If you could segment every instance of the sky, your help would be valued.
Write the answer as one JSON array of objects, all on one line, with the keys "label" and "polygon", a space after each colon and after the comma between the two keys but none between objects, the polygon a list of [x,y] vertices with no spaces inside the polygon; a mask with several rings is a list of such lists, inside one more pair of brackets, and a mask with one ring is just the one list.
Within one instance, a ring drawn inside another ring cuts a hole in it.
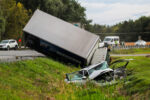
[{"label": "sky", "polygon": [[135,20],[141,17],[142,16],[150,16],[150,0],[78,0],[78,1],[82,6],[86,8],[86,15],[87,19],[92,19],[93,23],[99,24],[102,25],[113,25],[123,21],[131,19]]}]

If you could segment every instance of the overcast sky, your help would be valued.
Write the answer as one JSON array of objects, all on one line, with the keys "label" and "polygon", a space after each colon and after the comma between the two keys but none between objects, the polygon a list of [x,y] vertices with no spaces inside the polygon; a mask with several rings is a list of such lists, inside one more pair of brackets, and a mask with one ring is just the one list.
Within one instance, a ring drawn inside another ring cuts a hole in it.
[{"label": "overcast sky", "polygon": [[95,23],[103,25],[113,25],[119,22],[131,19],[135,20],[136,19],[142,16],[150,16],[150,0],[78,0],[81,4],[82,6],[86,8],[86,14],[88,19],[92,19],[93,21],[93,23]]}]

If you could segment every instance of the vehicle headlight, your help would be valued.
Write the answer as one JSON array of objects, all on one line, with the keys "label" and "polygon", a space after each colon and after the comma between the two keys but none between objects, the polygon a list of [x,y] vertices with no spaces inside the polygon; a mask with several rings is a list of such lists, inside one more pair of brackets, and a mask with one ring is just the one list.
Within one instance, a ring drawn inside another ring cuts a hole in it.
[{"label": "vehicle headlight", "polygon": [[6,47],[6,43],[5,45],[2,45],[2,47]]}]

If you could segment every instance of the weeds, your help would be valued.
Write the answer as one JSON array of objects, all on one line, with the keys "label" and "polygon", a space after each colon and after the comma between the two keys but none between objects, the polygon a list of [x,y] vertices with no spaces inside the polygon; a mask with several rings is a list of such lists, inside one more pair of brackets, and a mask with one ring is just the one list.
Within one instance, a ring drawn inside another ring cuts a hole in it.
[{"label": "weeds", "polygon": [[110,52],[113,54],[150,54],[150,48],[134,48],[132,49],[128,49],[114,50]]},{"label": "weeds", "polygon": [[[128,84],[124,84],[124,82],[123,82],[109,86],[102,87],[98,86],[91,82],[87,82],[85,85],[68,84],[64,81],[65,77],[65,73],[73,72],[80,69],[71,66],[67,66],[47,58],[40,58],[33,60],[22,61],[11,63],[1,63],[0,66],[0,100],[127,100],[132,99],[130,100],[139,99],[148,100],[149,96],[149,90],[150,82],[149,75],[150,77],[149,70],[150,70],[149,63],[150,58],[138,57],[131,57],[136,60],[134,60],[129,63],[128,69],[131,69],[135,71],[132,76],[128,77],[129,82]],[[141,61],[144,59],[146,61]]]}]

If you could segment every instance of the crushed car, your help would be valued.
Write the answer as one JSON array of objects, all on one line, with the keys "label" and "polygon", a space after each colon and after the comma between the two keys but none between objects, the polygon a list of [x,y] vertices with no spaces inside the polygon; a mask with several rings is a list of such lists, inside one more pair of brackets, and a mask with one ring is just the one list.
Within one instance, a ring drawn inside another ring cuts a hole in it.
[{"label": "crushed car", "polygon": [[68,73],[67,72],[65,81],[68,83],[78,83],[83,84],[87,82],[88,81],[93,81],[97,83],[104,83],[109,82],[109,83],[115,80],[125,78],[126,76],[126,66],[128,65],[129,61],[127,60],[119,60],[115,61],[109,65],[108,65],[106,61],[104,61],[100,63],[88,66],[89,67],[84,68],[79,71],[74,72],[72,73]]}]

